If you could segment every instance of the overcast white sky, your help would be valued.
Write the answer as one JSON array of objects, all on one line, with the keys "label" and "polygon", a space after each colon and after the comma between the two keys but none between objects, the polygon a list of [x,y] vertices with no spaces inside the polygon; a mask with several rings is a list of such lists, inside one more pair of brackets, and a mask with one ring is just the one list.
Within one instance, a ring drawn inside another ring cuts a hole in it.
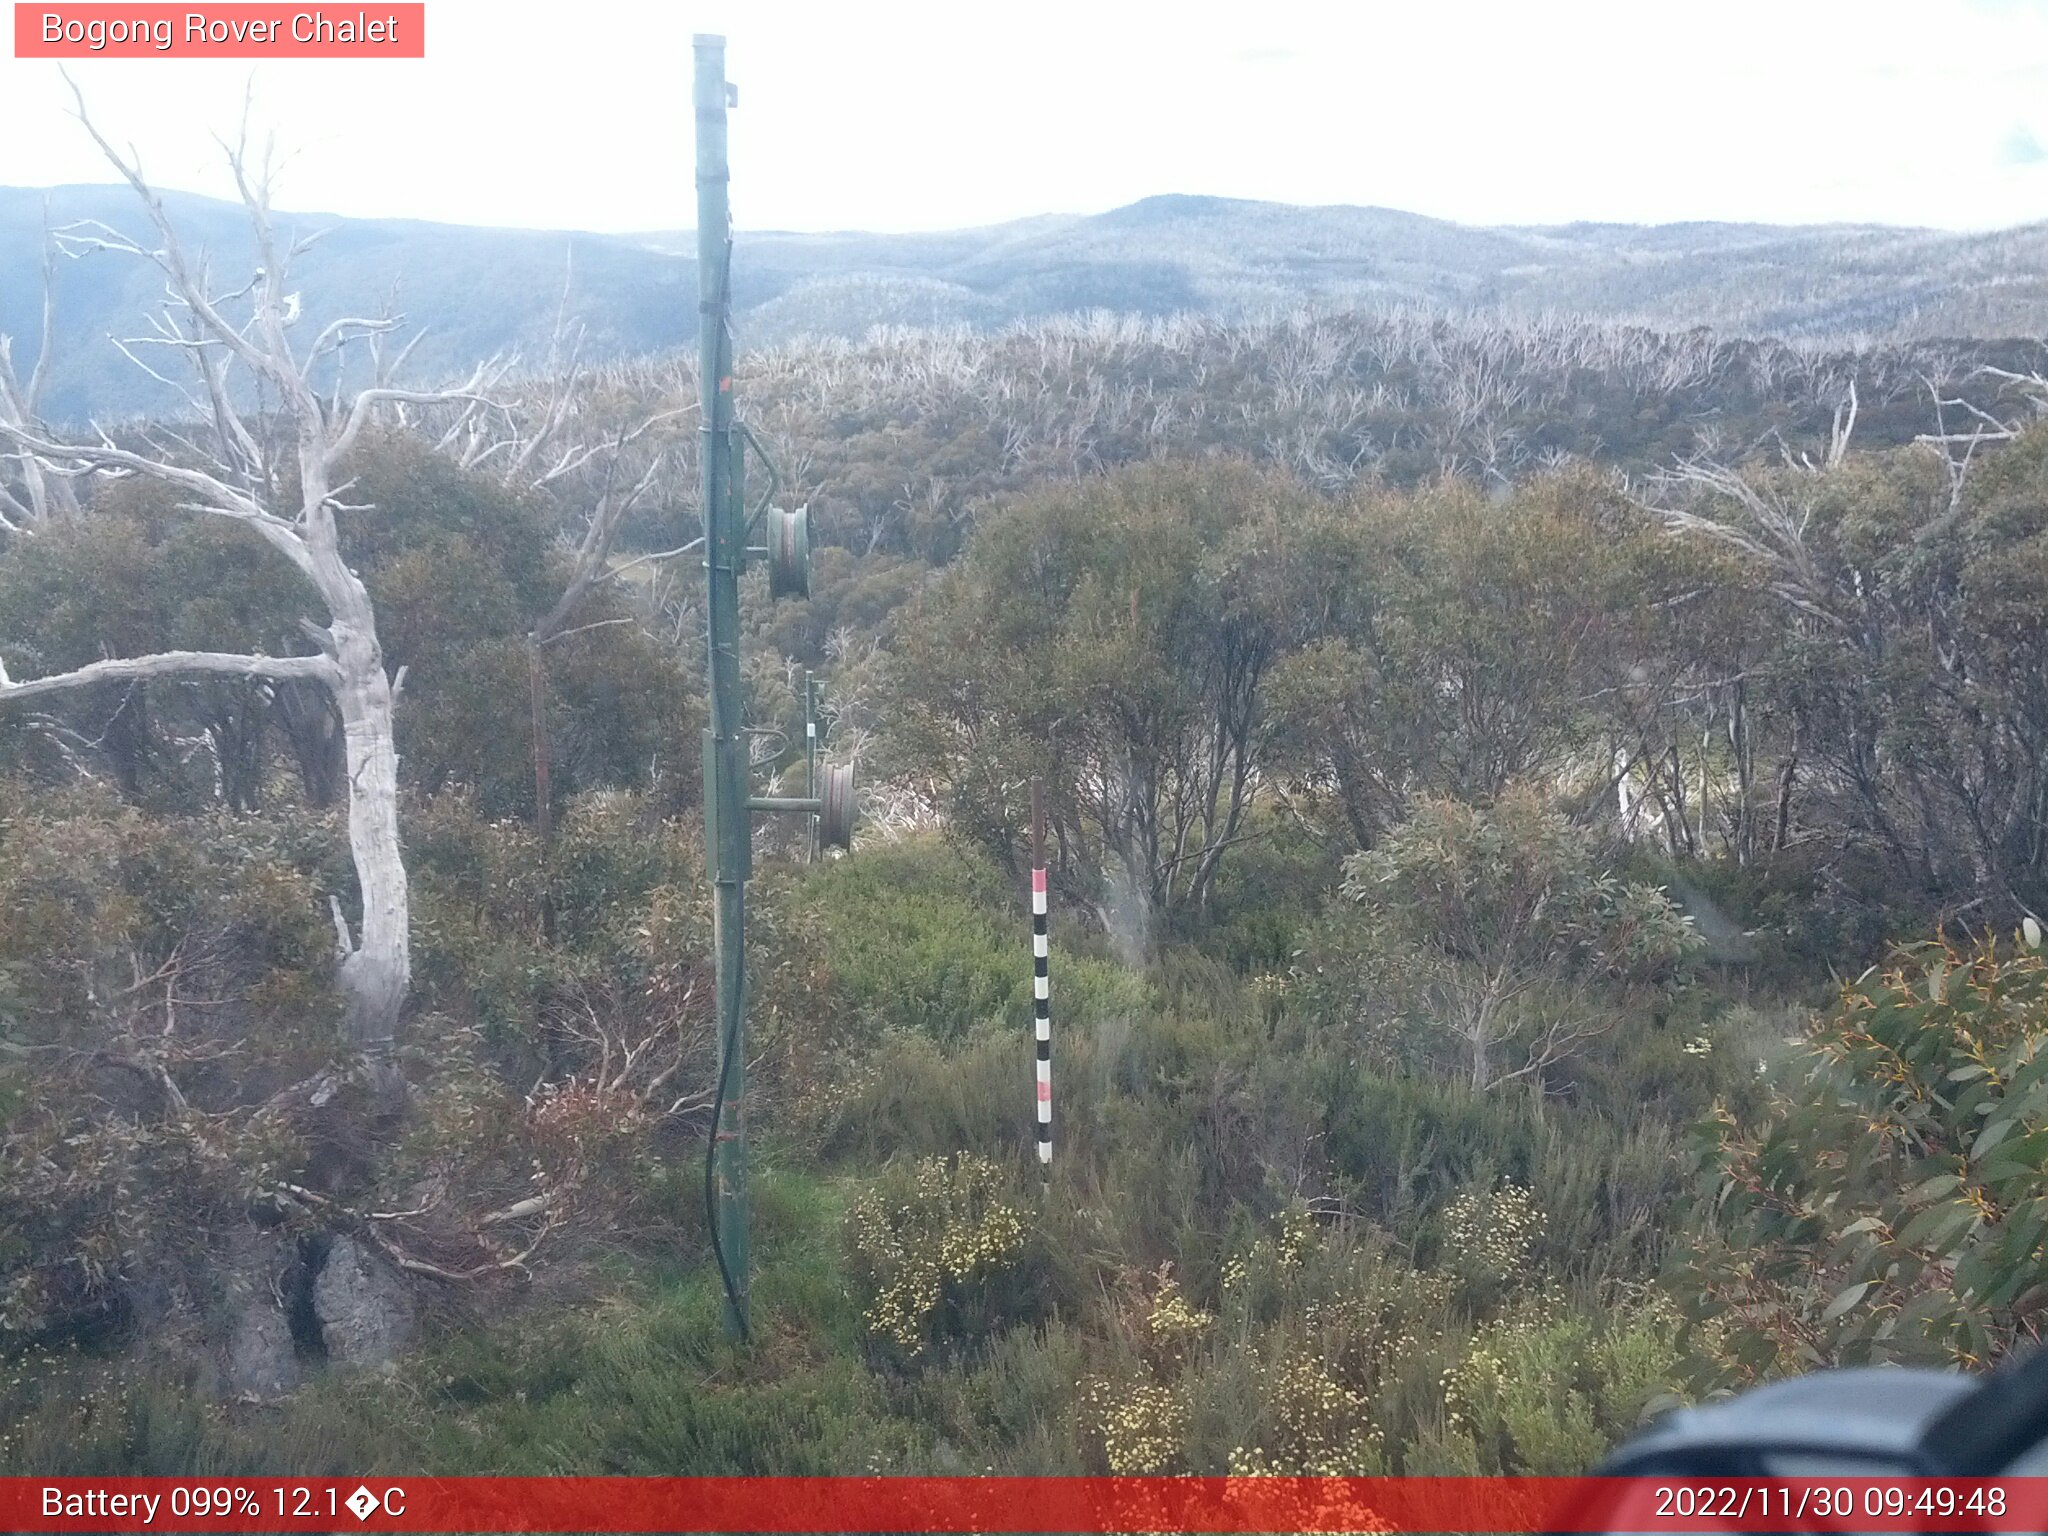
[{"label": "overcast white sky", "polygon": [[[258,114],[296,154],[277,201],[292,210],[619,231],[690,226],[690,34],[724,31],[742,105],[733,120],[734,215],[742,228],[909,230],[968,226],[1044,212],[1096,212],[1162,191],[1391,206],[1473,223],[1626,220],[1882,221],[1973,229],[2048,219],[2048,0],[1265,0],[1234,4],[1048,0],[840,0],[429,0],[425,61],[275,61],[256,66]],[[211,133],[233,128],[250,65],[173,57],[73,64],[96,114],[163,185],[224,193]],[[74,122],[54,63],[0,58],[0,185],[108,180]]]}]

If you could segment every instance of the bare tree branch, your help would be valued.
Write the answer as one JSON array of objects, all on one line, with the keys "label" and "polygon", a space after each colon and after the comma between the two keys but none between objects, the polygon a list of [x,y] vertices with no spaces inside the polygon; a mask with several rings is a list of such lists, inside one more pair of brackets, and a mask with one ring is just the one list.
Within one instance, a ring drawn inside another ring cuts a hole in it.
[{"label": "bare tree branch", "polygon": [[[251,281],[226,296],[215,295],[204,263],[190,260],[164,205],[132,156],[119,153],[90,120],[82,93],[67,75],[84,129],[143,203],[159,242],[153,250],[107,227],[73,228],[71,247],[116,250],[148,260],[167,278],[168,301],[153,334],[120,346],[140,366],[139,347],[152,344],[181,351],[199,375],[200,390],[187,392],[218,439],[209,450],[170,432],[128,448],[99,431],[97,443],[62,443],[43,430],[10,390],[0,409],[0,442],[18,449],[31,476],[139,475],[187,492],[185,508],[244,521],[294,565],[326,608],[327,624],[306,626],[322,654],[287,658],[188,651],[104,661],[51,677],[10,684],[0,672],[0,701],[111,680],[144,680],[193,673],[314,681],[328,689],[341,720],[347,767],[348,828],[362,909],[351,943],[346,920],[336,926],[345,947],[337,979],[346,1004],[345,1024],[381,1095],[404,1092],[395,1062],[394,1031],[410,984],[410,898],[397,824],[398,791],[394,717],[403,678],[387,674],[368,590],[344,557],[337,524],[340,468],[380,406],[461,404],[468,412],[489,404],[476,391],[499,367],[487,361],[457,390],[418,390],[392,384],[380,350],[388,323],[349,318],[324,328],[302,361],[286,334],[301,310],[270,218],[273,159],[266,150],[259,170],[249,160],[246,108],[241,137],[225,151],[254,236],[258,265]],[[313,369],[352,338],[366,338],[378,361],[379,379],[342,408],[338,368],[334,406],[325,405],[313,387]],[[272,451],[235,408],[230,368],[246,367],[260,396],[273,395],[278,447]],[[247,298],[250,317],[239,324],[223,307]],[[293,482],[296,507],[279,504]]]},{"label": "bare tree branch", "polygon": [[12,680],[0,662],[0,701],[59,692],[105,682],[118,682],[197,674],[276,679],[308,679],[333,684],[339,675],[333,662],[324,657],[269,657],[216,652],[172,651],[138,657],[103,660],[69,671],[34,679]]}]

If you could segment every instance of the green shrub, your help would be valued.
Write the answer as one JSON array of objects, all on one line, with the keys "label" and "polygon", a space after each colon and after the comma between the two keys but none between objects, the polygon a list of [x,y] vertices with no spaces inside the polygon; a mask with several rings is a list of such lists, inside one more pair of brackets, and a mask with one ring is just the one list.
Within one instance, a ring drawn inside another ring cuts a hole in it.
[{"label": "green shrub", "polygon": [[984,1349],[959,1358],[950,1370],[925,1372],[912,1383],[902,1405],[906,1416],[930,1428],[957,1450],[956,1458],[934,1457],[934,1471],[1022,1475],[1078,1475],[1089,1469],[1082,1448],[1083,1430],[1077,1411],[1077,1385],[1088,1373],[1091,1355],[1099,1355],[1100,1342],[1055,1318],[1039,1328],[1014,1328],[989,1340]]},{"label": "green shrub", "polygon": [[266,1103],[278,1091],[319,1071],[339,1052],[338,1004],[328,983],[334,944],[319,898],[325,849],[307,831],[256,818],[153,819],[101,792],[76,790],[11,808],[0,824],[0,969],[9,979],[0,1028],[6,1110],[0,1145],[0,1328],[17,1339],[96,1332],[121,1323],[133,1282],[204,1288],[213,1265],[211,1236],[241,1218],[250,1198],[299,1166],[307,1151]]},{"label": "green shrub", "polygon": [[1700,1235],[1684,1273],[1713,1372],[1738,1379],[1838,1362],[1914,1361],[1985,1367],[2033,1336],[2032,1313],[2048,1296],[2040,1265],[2048,1221],[2048,966],[2037,946],[1985,943],[1966,951],[1940,941],[1907,947],[1845,991],[1838,1006],[1814,1019],[1802,1046],[1774,1070],[1767,1109],[1752,1125],[1723,1114],[1703,1128],[1696,1146],[1700,1184],[1692,1218]]},{"label": "green shrub", "polygon": [[[883,1028],[905,1028],[943,1040],[961,1038],[977,1026],[994,1020],[1028,1027],[1031,1016],[1032,955],[1029,907],[1006,888],[984,857],[933,839],[875,849],[825,867],[801,884],[789,899],[796,910],[781,959],[793,945],[813,946],[824,973],[803,1006],[838,1014],[841,1027],[871,1041]],[[1051,974],[1057,1025],[1078,1025],[1142,1008],[1147,998],[1142,981],[1103,961],[1074,954],[1068,935],[1056,932]]]},{"label": "green shrub", "polygon": [[929,1158],[887,1171],[852,1201],[845,1220],[846,1269],[861,1302],[863,1327],[871,1346],[881,1358],[912,1362],[935,1346],[977,1340],[1035,1311],[1034,1288],[1030,1285],[1031,1250],[1024,1213],[1010,1193],[1008,1177],[989,1159],[962,1155],[952,1160]]},{"label": "green shrub", "polygon": [[1323,1225],[1298,1207],[1282,1215],[1274,1230],[1242,1230],[1222,1271],[1215,1343],[1188,1376],[1192,1415],[1190,1460],[1199,1470],[1257,1475],[1373,1475],[1398,1464],[1419,1424],[1439,1414],[1437,1377],[1467,1328],[1453,1306],[1452,1283],[1443,1276],[1414,1270],[1381,1235],[1356,1224]]},{"label": "green shrub", "polygon": [[1509,787],[1483,808],[1441,795],[1417,798],[1408,817],[1371,849],[1347,858],[1341,894],[1372,915],[1375,942],[1394,946],[1395,972],[1412,980],[1405,1006],[1415,1023],[1436,1033],[1449,1068],[1483,1090],[1545,1075],[1621,1022],[1630,992],[1654,994],[1671,985],[1701,945],[1692,925],[1660,888],[1622,880],[1605,869],[1595,837],[1527,788]]},{"label": "green shrub", "polygon": [[1444,1378],[1447,1468],[1473,1475],[1566,1476],[1584,1474],[1617,1443],[1636,1430],[1648,1412],[1673,1400],[1673,1388],[1680,1376],[1679,1314],[1669,1302],[1653,1294],[1633,1297],[1597,1316],[1545,1298],[1521,1306],[1481,1330],[1462,1359]]},{"label": "green shrub", "polygon": [[1456,1277],[1474,1302],[1497,1296],[1509,1283],[1523,1281],[1542,1223],[1542,1213],[1528,1191],[1510,1182],[1493,1189],[1472,1188],[1461,1192],[1450,1201],[1439,1219],[1437,1248],[1439,1268]]},{"label": "green shrub", "polygon": [[1274,809],[1259,804],[1245,819],[1244,842],[1222,863],[1206,910],[1187,924],[1200,948],[1245,976],[1283,974],[1290,968],[1308,925],[1337,882],[1338,864],[1328,849],[1309,838],[1297,824]]}]

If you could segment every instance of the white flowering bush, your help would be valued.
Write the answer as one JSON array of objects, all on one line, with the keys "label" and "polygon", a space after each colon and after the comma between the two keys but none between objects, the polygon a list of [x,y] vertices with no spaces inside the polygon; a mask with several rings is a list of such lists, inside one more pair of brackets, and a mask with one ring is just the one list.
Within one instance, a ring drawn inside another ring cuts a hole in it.
[{"label": "white flowering bush", "polygon": [[1155,1357],[1166,1363],[1182,1363],[1210,1335],[1215,1319],[1211,1314],[1189,1302],[1176,1279],[1162,1271],[1158,1286],[1146,1315],[1145,1326],[1149,1345]]},{"label": "white flowering bush", "polygon": [[1219,1273],[1223,1308],[1229,1313],[1263,1316],[1281,1306],[1300,1289],[1325,1253],[1322,1233],[1315,1221],[1303,1207],[1293,1206],[1282,1213],[1275,1233],[1258,1237],[1245,1249],[1226,1258]]},{"label": "white flowering bush", "polygon": [[1256,1441],[1232,1448],[1228,1467],[1231,1476],[1369,1476],[1385,1472],[1383,1431],[1374,1424],[1366,1394],[1340,1379],[1330,1362],[1304,1350],[1257,1369],[1266,1420]]},{"label": "white flowering bush", "polygon": [[1659,1292],[1644,1292],[1615,1297],[1603,1321],[1568,1307],[1554,1293],[1537,1296],[1484,1327],[1443,1378],[1447,1436],[1462,1470],[1483,1475],[1577,1475],[1595,1463],[1615,1444],[1634,1431],[1651,1411],[1671,1401],[1682,1372],[1679,1310]]},{"label": "white flowering bush", "polygon": [[1005,1196],[1009,1179],[991,1159],[962,1154],[955,1159],[925,1158],[907,1170],[892,1169],[855,1199],[847,1215],[844,1248],[866,1335],[877,1351],[908,1361],[921,1356],[940,1341],[983,1335],[1020,1314],[1031,1302],[1023,1272],[1027,1246],[1024,1216]]},{"label": "white flowering bush", "polygon": [[1123,1381],[1097,1377],[1083,1383],[1081,1395],[1084,1421],[1096,1435],[1109,1473],[1121,1476],[1157,1475],[1182,1470],[1189,1415],[1185,1396],[1178,1387],[1141,1376]]},{"label": "white flowering bush", "polygon": [[1458,1279],[1469,1294],[1482,1297],[1491,1295],[1509,1281],[1525,1273],[1544,1220],[1531,1192],[1509,1182],[1493,1190],[1467,1189],[1453,1198],[1443,1212],[1439,1231],[1438,1268]]},{"label": "white flowering bush", "polygon": [[1190,1389],[1197,1405],[1202,1468],[1239,1476],[1373,1476],[1392,1471],[1389,1430],[1419,1359],[1426,1360],[1448,1328],[1456,1282],[1448,1276],[1413,1270],[1356,1227],[1320,1224],[1299,1207],[1283,1216],[1276,1233],[1259,1238],[1223,1263],[1221,1325],[1243,1340],[1234,1357],[1218,1354]]}]

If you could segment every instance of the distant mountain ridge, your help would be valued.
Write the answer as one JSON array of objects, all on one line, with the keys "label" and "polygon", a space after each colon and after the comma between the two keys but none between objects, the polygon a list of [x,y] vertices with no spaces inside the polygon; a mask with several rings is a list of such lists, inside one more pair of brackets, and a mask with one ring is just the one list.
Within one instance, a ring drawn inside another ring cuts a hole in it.
[{"label": "distant mountain ridge", "polygon": [[[1980,234],[1867,225],[1776,226],[1708,223],[1479,228],[1380,207],[1303,206],[1165,194],[1094,216],[1048,215],[982,228],[922,234],[742,232],[735,264],[736,325],[743,346],[772,345],[814,333],[858,338],[876,325],[987,327],[1079,310],[1240,315],[1306,306],[1350,308],[1390,305],[1577,314],[1668,328],[1837,339],[2033,336],[2048,333],[2048,223]],[[428,333],[413,357],[421,376],[457,373],[491,351],[543,357],[565,284],[591,358],[638,355],[687,344],[696,330],[694,239],[685,232],[627,236],[482,228],[415,221],[279,214],[280,228],[328,233],[296,266],[309,335],[330,317],[395,307]],[[118,355],[105,338],[129,333],[161,290],[143,263],[100,253],[59,267],[60,348],[47,410],[60,420],[162,409],[172,398]],[[94,219],[141,235],[142,213],[125,188],[72,186],[43,190],[0,188],[0,334],[15,335],[17,363],[30,362],[39,330],[39,250],[44,224]],[[206,249],[218,272],[245,271],[253,258],[241,209],[231,204],[174,192],[165,200],[195,249]]]}]

